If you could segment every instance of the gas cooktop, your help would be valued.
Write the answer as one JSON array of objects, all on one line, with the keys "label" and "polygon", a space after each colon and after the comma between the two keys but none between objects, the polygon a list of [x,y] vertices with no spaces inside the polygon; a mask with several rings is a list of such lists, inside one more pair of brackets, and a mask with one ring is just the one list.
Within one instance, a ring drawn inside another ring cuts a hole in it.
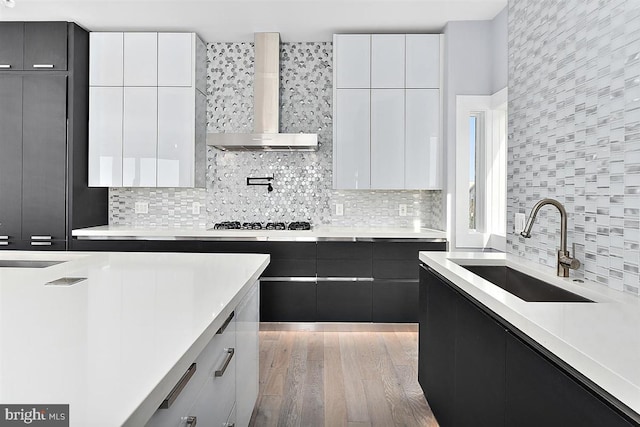
[{"label": "gas cooktop", "polygon": [[214,230],[311,230],[311,224],[306,221],[300,221],[287,223],[283,222],[268,222],[264,223],[260,222],[250,222],[230,221],[226,221],[214,224]]}]

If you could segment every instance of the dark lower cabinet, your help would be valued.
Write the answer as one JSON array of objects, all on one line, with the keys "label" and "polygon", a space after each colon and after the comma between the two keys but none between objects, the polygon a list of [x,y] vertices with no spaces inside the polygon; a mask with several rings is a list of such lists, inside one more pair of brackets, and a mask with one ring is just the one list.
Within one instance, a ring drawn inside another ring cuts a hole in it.
[{"label": "dark lower cabinet", "polygon": [[428,402],[441,426],[511,426],[528,427],[551,426],[610,427],[640,425],[606,402],[604,397],[598,394],[544,354],[509,330],[509,326],[495,318],[431,270],[423,266],[420,270],[419,357],[418,378]]},{"label": "dark lower cabinet", "polygon": [[317,321],[358,322],[372,322],[372,281],[326,281],[318,280],[316,295],[317,299]]},{"label": "dark lower cabinet", "polygon": [[506,396],[506,426],[516,425],[524,427],[553,426],[561,427],[568,426],[593,427],[627,427],[635,424],[624,418],[588,389],[514,335],[508,334],[506,344],[506,385],[508,392]]},{"label": "dark lower cabinet", "polygon": [[[456,407],[465,409],[455,411],[454,424],[458,426],[504,426],[505,376],[505,343],[506,337],[505,328],[492,319],[470,302],[464,299],[460,298],[457,307],[456,327],[454,332],[455,340],[455,376],[454,385],[455,395],[454,400]],[[506,425],[520,425],[516,423]]]},{"label": "dark lower cabinet", "polygon": [[[421,277],[420,288],[420,301],[426,301],[426,316],[420,316],[419,333],[419,382],[425,394],[426,398],[440,425],[444,427],[454,425],[454,417],[456,412],[454,383],[455,379],[455,333],[457,297],[454,291],[444,284],[430,271],[423,269],[420,273]],[[421,305],[421,310],[425,310],[425,305]]]},{"label": "dark lower cabinet", "polygon": [[418,281],[374,280],[372,284],[372,322],[390,323],[392,322],[405,323],[414,323],[418,321]]},{"label": "dark lower cabinet", "polygon": [[316,320],[316,285],[315,281],[274,281],[262,280],[260,286],[260,313],[261,321],[306,321],[311,322]]}]

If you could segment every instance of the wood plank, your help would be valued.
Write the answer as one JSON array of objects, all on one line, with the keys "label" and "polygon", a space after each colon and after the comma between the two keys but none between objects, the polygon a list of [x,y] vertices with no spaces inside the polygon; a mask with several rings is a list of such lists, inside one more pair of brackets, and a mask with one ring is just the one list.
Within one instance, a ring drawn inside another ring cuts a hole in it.
[{"label": "wood plank", "polygon": [[274,354],[272,362],[269,367],[269,373],[265,382],[264,390],[263,394],[268,395],[283,396],[285,379],[290,361],[291,353],[293,348],[294,334],[290,333],[282,334],[282,336],[274,348]]},{"label": "wood plank", "polygon": [[301,420],[304,392],[304,386],[306,377],[307,365],[307,354],[308,332],[293,332],[293,346],[284,383],[284,388],[283,401],[280,410],[279,421],[278,425],[283,426],[301,426]]},{"label": "wood plank", "polygon": [[370,421],[367,404],[362,381],[360,374],[360,366],[361,362],[358,358],[356,346],[354,339],[354,333],[347,332],[345,333],[340,333],[340,346],[345,396],[345,400],[347,408],[347,421]]},{"label": "wood plank", "polygon": [[324,356],[324,400],[324,412],[325,425],[328,427],[342,427],[346,426],[347,420],[347,410],[340,347],[339,334],[330,332],[324,334],[325,349]]},{"label": "wood plank", "polygon": [[433,427],[437,427],[438,424],[426,400],[422,390],[417,381],[417,375],[414,368],[410,366],[396,366],[395,368],[401,384],[405,392],[407,405],[412,409],[413,416],[416,421],[416,426]]},{"label": "wood plank", "polygon": [[410,365],[414,364],[414,362],[409,355],[407,350],[401,341],[396,333],[392,332],[386,333],[381,333],[386,348],[392,363],[397,366],[398,365]]},{"label": "wood plank", "polygon": [[394,426],[396,425],[386,399],[384,387],[381,380],[364,380],[363,383],[371,422],[372,426]]},{"label": "wood plank", "polygon": [[322,332],[309,332],[309,340],[307,354],[307,360],[323,361],[324,357],[324,337]]},{"label": "wood plank", "polygon": [[302,409],[301,422],[302,426],[316,427],[321,427],[325,425],[324,410],[324,364],[323,360],[309,360],[308,356],[306,375],[304,386]]},{"label": "wood plank", "polygon": [[278,396],[264,395],[258,399],[257,406],[253,413],[249,426],[254,427],[273,427],[278,426],[278,418],[282,401],[282,397]]}]

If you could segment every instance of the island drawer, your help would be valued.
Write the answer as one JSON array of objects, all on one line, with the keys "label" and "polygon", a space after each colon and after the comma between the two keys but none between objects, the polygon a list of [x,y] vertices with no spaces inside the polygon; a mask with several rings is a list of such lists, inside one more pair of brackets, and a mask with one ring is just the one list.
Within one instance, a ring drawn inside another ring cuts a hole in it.
[{"label": "island drawer", "polygon": [[[198,402],[202,394],[211,387],[221,391],[217,395],[215,402],[209,402],[209,412],[224,412],[224,420],[229,414],[235,401],[235,363],[233,351],[235,351],[235,318],[231,316],[224,329],[215,335],[198,357],[194,360],[195,371],[188,381],[178,381],[174,390],[166,396],[171,396],[171,402],[164,401],[146,425],[152,427],[174,427],[180,425],[186,425],[184,419],[190,415],[194,407],[194,402]],[[222,371],[226,365],[223,375],[216,377],[216,371]],[[205,421],[199,419],[200,425],[207,425],[201,421]],[[179,392],[180,385],[184,386]]]}]

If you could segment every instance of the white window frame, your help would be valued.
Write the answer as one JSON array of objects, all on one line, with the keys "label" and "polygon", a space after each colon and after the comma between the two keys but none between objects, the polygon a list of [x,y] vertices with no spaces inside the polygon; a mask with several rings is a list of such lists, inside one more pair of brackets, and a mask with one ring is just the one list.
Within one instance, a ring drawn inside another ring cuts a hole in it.
[{"label": "white window frame", "polygon": [[[457,95],[456,100],[456,176],[455,191],[456,197],[455,244],[457,249],[484,249],[489,248],[504,251],[506,246],[506,154],[507,87],[490,96],[477,96]],[[470,158],[469,138],[470,132],[469,117],[477,114],[483,116],[484,125],[476,130],[484,133],[477,138],[481,145],[476,147],[476,156],[480,156],[476,169],[476,177],[484,176],[483,186],[476,183],[476,223],[478,230],[470,230],[469,225],[469,185],[470,179],[468,166]]]}]

